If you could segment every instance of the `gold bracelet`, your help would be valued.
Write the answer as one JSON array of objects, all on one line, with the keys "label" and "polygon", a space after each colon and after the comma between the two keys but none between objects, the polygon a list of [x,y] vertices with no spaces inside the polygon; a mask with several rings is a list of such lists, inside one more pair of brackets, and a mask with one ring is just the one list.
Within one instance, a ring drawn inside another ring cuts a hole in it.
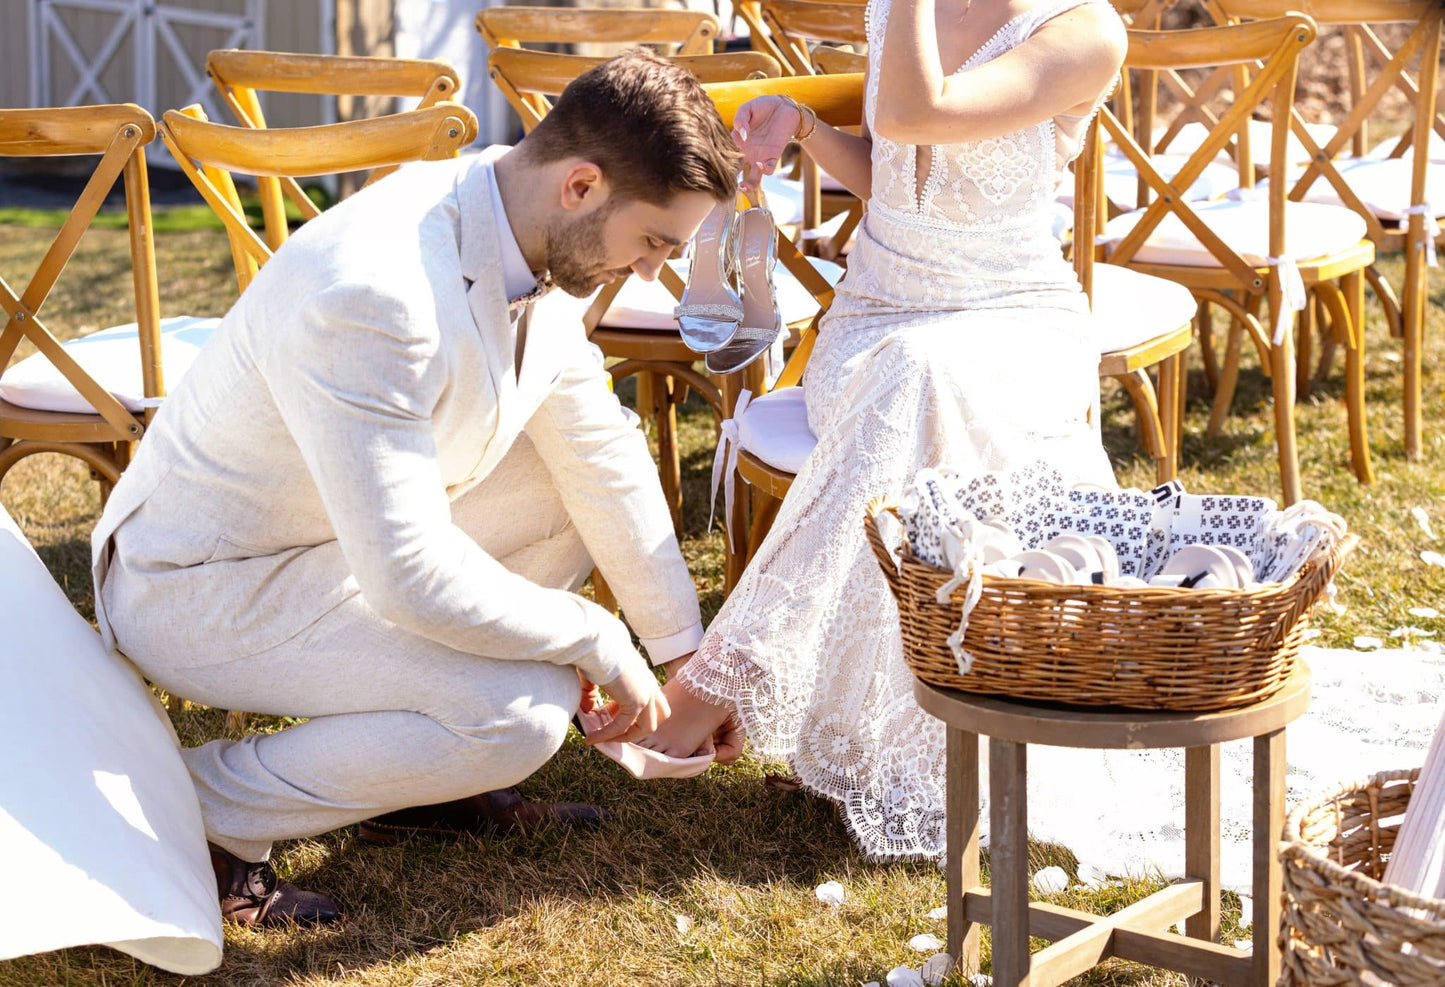
[{"label": "gold bracelet", "polygon": [[[786,94],[779,94],[780,98],[797,111],[799,118],[799,123],[789,141],[800,143],[811,137],[816,129],[817,123],[817,116],[815,111],[798,103],[794,98]],[[809,121],[808,129],[804,133],[803,128],[805,120]]]}]

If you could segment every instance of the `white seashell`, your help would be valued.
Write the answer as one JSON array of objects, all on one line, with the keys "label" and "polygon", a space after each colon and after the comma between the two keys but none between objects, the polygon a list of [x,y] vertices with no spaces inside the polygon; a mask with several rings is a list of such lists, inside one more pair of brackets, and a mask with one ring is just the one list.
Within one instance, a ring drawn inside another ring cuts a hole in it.
[{"label": "white seashell", "polygon": [[691,917],[681,914],[674,914],[674,923],[678,933],[684,935],[691,931],[694,926],[694,921]]},{"label": "white seashell", "polygon": [[925,987],[920,972],[909,967],[899,966],[890,971],[885,978],[889,987]]},{"label": "white seashell", "polygon": [[1078,880],[1083,884],[1089,887],[1102,887],[1108,883],[1108,875],[1104,870],[1091,863],[1081,862],[1077,869]]},{"label": "white seashell", "polygon": [[993,980],[992,976],[979,973],[969,976],[969,982],[974,987],[993,987]]},{"label": "white seashell", "polygon": [[815,890],[816,897],[821,901],[832,906],[838,906],[844,903],[846,896],[846,891],[843,885],[835,881],[829,881],[821,884]]},{"label": "white seashell", "polygon": [[1445,555],[1431,550],[1425,550],[1420,553],[1421,560],[1427,564],[1445,567]]},{"label": "white seashell", "polygon": [[1407,625],[1394,628],[1390,632],[1390,638],[1429,637],[1435,636],[1436,631],[1423,629],[1416,627]]},{"label": "white seashell", "polygon": [[1253,902],[1250,896],[1241,895],[1241,912],[1238,924],[1241,928],[1251,926],[1253,915]]},{"label": "white seashell", "polygon": [[940,906],[927,913],[926,918],[936,920],[945,919],[947,916],[947,906]]},{"label": "white seashell", "polygon": [[1407,610],[1408,614],[1415,617],[1425,619],[1433,619],[1441,616],[1440,611],[1432,607],[1412,607]]},{"label": "white seashell", "polygon": [[1041,869],[1033,875],[1030,882],[1032,889],[1041,894],[1057,894],[1069,888],[1069,878],[1067,874],[1060,866],[1050,866]]},{"label": "white seashell", "polygon": [[908,943],[909,947],[918,952],[934,952],[942,948],[944,944],[938,937],[930,933],[923,933],[913,936]]},{"label": "white seashell", "polygon": [[943,981],[953,968],[953,960],[945,951],[930,956],[924,963],[920,971],[921,978],[928,987],[935,987]]},{"label": "white seashell", "polygon": [[1370,636],[1356,636],[1353,642],[1354,646],[1357,650],[1376,649],[1381,648],[1383,644],[1382,640],[1376,637]]},{"label": "white seashell", "polygon": [[1305,640],[1313,640],[1322,636],[1323,632],[1316,628],[1308,628],[1303,631],[1301,636]]}]

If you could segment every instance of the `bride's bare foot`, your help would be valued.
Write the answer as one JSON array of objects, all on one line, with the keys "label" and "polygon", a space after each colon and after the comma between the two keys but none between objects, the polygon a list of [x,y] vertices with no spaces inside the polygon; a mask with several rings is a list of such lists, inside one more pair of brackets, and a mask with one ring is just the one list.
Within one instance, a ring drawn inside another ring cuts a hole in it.
[{"label": "bride's bare foot", "polygon": [[714,738],[720,728],[729,718],[731,710],[726,706],[713,705],[688,692],[677,679],[672,678],[661,689],[671,710],[670,717],[654,732],[634,742],[639,745],[676,757],[688,757],[701,752],[711,752],[714,747]]}]

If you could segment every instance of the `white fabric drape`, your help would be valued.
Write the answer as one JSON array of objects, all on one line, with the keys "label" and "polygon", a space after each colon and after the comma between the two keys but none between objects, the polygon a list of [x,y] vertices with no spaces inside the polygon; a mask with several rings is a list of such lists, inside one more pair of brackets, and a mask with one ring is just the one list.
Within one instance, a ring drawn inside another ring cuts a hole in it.
[{"label": "white fabric drape", "polygon": [[209,861],[197,800],[167,717],[132,666],[103,647],[99,635],[78,615],[8,514],[0,508],[0,593],[8,615],[0,641],[0,840],[10,892],[0,902],[0,959],[86,944],[107,944],[150,964],[187,976],[207,972],[221,962],[222,934],[215,879]]}]

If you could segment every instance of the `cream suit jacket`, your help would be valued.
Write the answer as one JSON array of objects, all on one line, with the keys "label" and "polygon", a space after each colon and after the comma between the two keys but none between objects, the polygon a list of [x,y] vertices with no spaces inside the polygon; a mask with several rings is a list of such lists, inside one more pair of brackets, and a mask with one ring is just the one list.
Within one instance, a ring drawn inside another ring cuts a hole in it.
[{"label": "cream suit jacket", "polygon": [[[236,303],[178,388],[168,397],[115,490],[92,537],[97,616],[105,642],[137,657],[148,649],[165,649],[167,660],[214,663],[276,647],[357,590],[380,615],[405,629],[470,654],[576,665],[601,684],[639,657],[622,622],[577,595],[532,584],[502,567],[451,521],[449,503],[493,469],[521,432],[531,438],[583,540],[657,663],[691,650],[702,636],[696,593],[681,556],[647,446],[607,386],[600,356],[577,324],[529,325],[522,352],[504,293],[490,187],[494,154],[412,165],[308,222],[277,253]],[[108,607],[119,601],[132,610],[125,624],[156,629],[117,641]]]}]

